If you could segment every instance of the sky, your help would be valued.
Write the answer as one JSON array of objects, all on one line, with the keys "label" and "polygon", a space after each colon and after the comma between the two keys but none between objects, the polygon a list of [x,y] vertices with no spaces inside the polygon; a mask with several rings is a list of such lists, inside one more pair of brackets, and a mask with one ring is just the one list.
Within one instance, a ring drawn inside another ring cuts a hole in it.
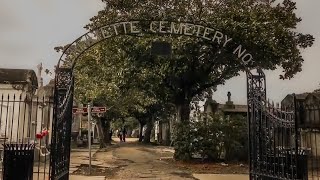
[{"label": "sky", "polygon": [[[55,52],[53,48],[57,46],[64,45],[73,41],[78,37],[86,32],[83,27],[88,23],[90,18],[97,14],[99,10],[103,9],[103,5],[100,0],[4,0],[0,0],[0,63],[2,68],[26,68],[36,70],[36,66],[42,62],[44,67],[50,69],[58,62],[59,54]],[[276,102],[280,102],[287,94],[296,93],[310,92],[320,87],[320,22],[318,18],[320,14],[317,7],[320,7],[320,0],[296,0],[298,10],[295,12],[304,20],[299,24],[298,31],[311,34],[316,38],[314,46],[303,51],[303,57],[305,61],[303,65],[303,71],[297,74],[294,79],[288,80],[280,80],[279,77],[281,70],[271,71],[266,71],[267,85],[267,97]],[[246,104],[246,77],[244,73],[240,76],[236,77],[226,82],[226,84],[218,87],[218,91],[214,95],[214,99],[223,104],[227,99],[227,92],[230,91],[232,95],[231,99],[237,104]],[[47,82],[49,77],[44,77]]]}]

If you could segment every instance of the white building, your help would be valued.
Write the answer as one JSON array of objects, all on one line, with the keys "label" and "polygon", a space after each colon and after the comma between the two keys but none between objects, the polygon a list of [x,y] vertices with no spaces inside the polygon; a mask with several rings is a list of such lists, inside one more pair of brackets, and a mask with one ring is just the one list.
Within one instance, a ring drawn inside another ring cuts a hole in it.
[{"label": "white building", "polygon": [[35,138],[35,133],[36,123],[32,123],[32,112],[33,106],[32,99],[34,98],[36,91],[38,87],[38,82],[36,74],[33,70],[23,69],[0,69],[0,93],[1,97],[0,106],[0,135],[1,141],[16,142],[26,141]]},{"label": "white building", "polygon": [[[0,69],[0,94],[1,98],[0,103],[0,143],[13,144],[22,144],[35,143],[35,161],[44,162],[49,160],[49,149],[48,147],[51,141],[52,129],[53,111],[54,80],[51,80],[49,84],[43,87],[43,81],[41,75],[42,67],[41,63],[38,67],[38,75],[33,70],[27,69]],[[0,150],[3,148],[1,145]]]}]

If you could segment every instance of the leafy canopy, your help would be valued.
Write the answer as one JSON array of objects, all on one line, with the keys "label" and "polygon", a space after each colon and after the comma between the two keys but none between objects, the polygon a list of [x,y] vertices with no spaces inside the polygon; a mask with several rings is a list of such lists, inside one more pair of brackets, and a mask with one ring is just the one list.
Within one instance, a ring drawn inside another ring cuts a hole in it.
[{"label": "leafy canopy", "polygon": [[[129,116],[131,110],[135,110],[133,111],[144,112],[145,111],[145,107],[156,102],[156,98],[149,96],[135,85],[135,82],[142,82],[146,75],[143,73],[135,73],[135,68],[128,64],[127,59],[122,56],[116,46],[111,46],[106,43],[93,48],[78,60],[74,73],[76,78],[75,87],[75,97],[85,103],[90,99],[94,100],[94,103],[100,105],[108,106],[109,109],[107,115],[113,118],[121,118]],[[140,79],[139,81],[131,81],[134,80]]]},{"label": "leafy canopy", "polygon": [[[110,0],[104,1],[106,5],[104,10],[100,11],[97,16],[90,19],[92,22],[85,27],[90,29],[117,21],[124,21],[132,19],[163,20],[169,20],[190,22],[196,24],[204,24],[205,26],[212,27],[232,37],[233,41],[243,45],[254,57],[254,63],[247,68],[254,68],[259,67],[265,69],[273,70],[281,66],[284,72],[280,76],[281,79],[292,78],[298,72],[302,70],[303,59],[301,55],[301,48],[306,48],[312,46],[314,39],[311,35],[301,33],[296,31],[296,26],[302,20],[295,15],[296,4],[290,0],[285,0],[280,4],[276,4],[274,0],[269,3],[255,0],[240,0],[236,1],[224,0],[207,1],[202,0],[180,1],[173,0],[151,1],[139,1],[135,0],[125,1]],[[136,64],[136,67],[143,67],[143,69],[153,69],[153,73],[162,78],[162,86],[170,90],[174,104],[178,104],[185,100],[189,101],[193,97],[202,93],[209,88],[214,87],[237,75],[246,68],[238,61],[233,53],[235,46],[223,47],[216,43],[211,43],[198,38],[165,36],[158,37],[145,35],[144,38],[125,36],[115,43],[121,46],[126,53],[127,59]],[[150,56],[150,43],[155,40],[160,40],[172,43],[173,51],[173,55],[169,58],[158,58]]]},{"label": "leafy canopy", "polygon": [[[245,69],[232,53],[235,47],[231,46],[223,47],[216,43],[211,43],[202,39],[181,36],[175,37],[168,35],[156,37],[147,35],[141,38],[130,36],[115,37],[87,52],[85,56],[78,62],[77,79],[77,91],[80,98],[86,89],[86,95],[101,99],[108,97],[105,101],[115,105],[119,101],[123,103],[127,98],[132,105],[134,103],[137,110],[144,111],[141,107],[148,106],[158,100],[166,100],[178,104],[189,102],[194,97],[202,94],[205,90],[216,86],[235,76]],[[97,15],[90,19],[91,23],[86,26],[88,30],[117,21],[124,21],[132,19],[163,20],[169,20],[190,22],[196,24],[200,24],[217,29],[231,37],[233,41],[243,45],[254,57],[254,63],[247,68],[259,67],[274,70],[278,67],[284,68],[280,78],[291,78],[302,69],[303,59],[299,50],[312,46],[314,39],[311,35],[297,32],[296,27],[301,20],[295,13],[296,5],[290,0],[285,0],[280,4],[276,4],[274,0],[269,3],[256,0],[240,0],[236,1],[226,0],[201,0],[179,1],[175,0],[147,1],[129,0],[125,1],[111,0],[102,0],[106,5],[104,10],[100,11]],[[173,55],[168,58],[150,56],[150,43],[156,40],[171,42],[173,49]],[[131,109],[130,105],[120,106]],[[146,101],[142,101],[141,97],[147,97]]]}]

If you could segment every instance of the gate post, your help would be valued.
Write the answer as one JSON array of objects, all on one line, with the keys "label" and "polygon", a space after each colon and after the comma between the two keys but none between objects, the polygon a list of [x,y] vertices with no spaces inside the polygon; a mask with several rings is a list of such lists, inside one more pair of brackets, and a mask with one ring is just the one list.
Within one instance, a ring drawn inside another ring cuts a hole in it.
[{"label": "gate post", "polygon": [[247,96],[248,114],[247,112],[248,124],[249,158],[249,172],[250,180],[253,180],[261,178],[259,174],[264,172],[260,170],[264,168],[261,167],[261,163],[262,153],[266,150],[262,147],[266,145],[263,142],[263,136],[265,133],[260,132],[265,130],[261,129],[262,125],[261,119],[263,115],[263,103],[266,98],[266,80],[265,75],[261,69],[257,69],[257,75],[253,75],[250,71],[247,71]]},{"label": "gate post", "polygon": [[51,157],[50,158],[50,179],[55,180],[69,180],[70,149],[71,139],[72,114],[73,98],[74,84],[74,80],[73,73],[71,68],[57,68],[55,78],[54,106],[54,115],[52,127]]},{"label": "gate post", "polygon": [[[297,174],[297,179],[306,180],[308,180],[308,156],[307,152],[303,151],[301,147],[301,137],[299,129],[299,124],[300,126],[302,118],[304,118],[301,113],[300,108],[301,105],[298,106],[296,96],[297,95],[293,94],[294,110],[295,129],[295,149]],[[299,111],[299,115],[298,113]]]},{"label": "gate post", "polygon": [[252,99],[252,76],[251,72],[248,71],[246,74],[247,78],[247,112],[247,116],[248,128],[247,126],[248,132],[248,146],[249,168],[249,173],[250,179],[252,179],[251,175],[252,167],[252,137],[252,129],[251,131],[252,123],[251,125],[252,121],[253,106]]}]

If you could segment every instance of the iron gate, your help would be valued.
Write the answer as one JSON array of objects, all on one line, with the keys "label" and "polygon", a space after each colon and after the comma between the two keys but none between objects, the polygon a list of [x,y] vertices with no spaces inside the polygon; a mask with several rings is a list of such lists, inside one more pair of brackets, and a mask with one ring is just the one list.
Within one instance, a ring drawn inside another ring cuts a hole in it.
[{"label": "iron gate", "polygon": [[50,168],[51,172],[50,175],[50,179],[55,180],[69,180],[70,150],[71,137],[72,115],[73,98],[74,84],[74,79],[72,69],[68,68],[58,68],[56,71],[54,100],[55,100],[54,114],[54,118],[52,126],[52,138],[51,147]]},{"label": "iron gate", "polygon": [[296,104],[295,97],[293,103],[288,107],[279,107],[279,105],[275,105],[266,100],[266,81],[265,74],[259,69],[256,75],[254,75],[247,71],[247,85],[248,107],[249,138],[250,178],[251,180],[260,179],[303,179],[307,178],[306,171],[306,158],[303,152],[299,151],[299,134],[296,122],[296,113],[295,108]]},{"label": "iron gate", "polygon": [[49,169],[48,171],[50,155],[49,149],[51,138],[51,133],[47,130],[51,129],[53,105],[54,104],[49,91],[45,96],[43,93],[36,95],[31,91],[23,93],[17,91],[13,91],[6,94],[0,94],[0,160],[1,168],[0,179],[20,179],[47,180],[49,176]]}]

